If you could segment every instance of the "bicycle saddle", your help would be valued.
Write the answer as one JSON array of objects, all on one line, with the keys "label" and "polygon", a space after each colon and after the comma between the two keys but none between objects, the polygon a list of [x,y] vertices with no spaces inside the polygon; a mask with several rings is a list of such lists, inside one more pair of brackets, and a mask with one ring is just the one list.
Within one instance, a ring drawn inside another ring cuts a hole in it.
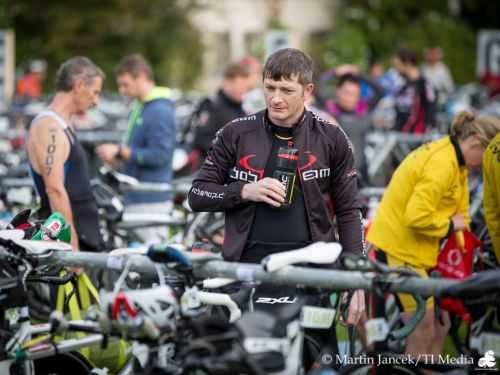
[{"label": "bicycle saddle", "polygon": [[33,255],[40,255],[52,251],[72,251],[72,248],[70,244],[64,242],[54,241],[45,241],[31,240],[13,239],[13,242],[17,245],[23,248],[28,252]]},{"label": "bicycle saddle", "polygon": [[133,177],[116,171],[111,169],[104,166],[102,166],[99,172],[104,176],[114,182],[123,185],[127,185],[133,187],[133,186],[137,186],[139,184],[139,180]]},{"label": "bicycle saddle", "polygon": [[20,240],[24,238],[24,231],[19,229],[13,229],[11,230],[0,230],[0,238],[4,239],[5,240]]}]

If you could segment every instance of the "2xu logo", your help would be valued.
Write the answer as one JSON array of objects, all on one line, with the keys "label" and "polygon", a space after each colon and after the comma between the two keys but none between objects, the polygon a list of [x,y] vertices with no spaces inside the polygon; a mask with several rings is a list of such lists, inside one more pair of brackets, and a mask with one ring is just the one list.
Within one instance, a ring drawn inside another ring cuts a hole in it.
[{"label": "2xu logo", "polygon": [[267,297],[259,297],[255,303],[272,304],[277,304],[275,303],[282,304],[292,304],[296,302],[298,297],[294,297],[292,300],[290,296],[286,296],[284,297],[277,298]]}]

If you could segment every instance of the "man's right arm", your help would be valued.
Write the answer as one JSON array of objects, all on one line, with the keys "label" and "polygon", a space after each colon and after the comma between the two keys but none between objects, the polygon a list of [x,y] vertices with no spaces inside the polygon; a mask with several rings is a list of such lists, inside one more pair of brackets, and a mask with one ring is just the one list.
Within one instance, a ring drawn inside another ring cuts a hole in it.
[{"label": "man's right arm", "polygon": [[242,203],[241,191],[245,183],[240,181],[235,182],[228,184],[230,169],[233,167],[236,155],[232,138],[231,124],[228,124],[217,132],[214,142],[193,183],[188,195],[189,206],[195,211],[222,211],[230,209]]},{"label": "man's right arm", "polygon": [[262,202],[278,208],[284,201],[285,195],[284,186],[276,179],[267,177],[252,183],[238,181],[227,184],[229,177],[230,169],[235,165],[235,145],[232,139],[232,128],[231,123],[220,130],[217,134],[214,143],[197,176],[194,180],[188,196],[190,207],[195,211],[225,211],[249,202]]},{"label": "man's right arm", "polygon": [[41,119],[31,131],[30,138],[37,139],[36,144],[30,141],[29,153],[32,164],[37,166],[38,171],[43,179],[52,212],[60,212],[71,227],[71,244],[74,250],[77,250],[79,246],[77,234],[75,228],[72,210],[68,194],[64,185],[64,164],[68,157],[70,149],[70,144],[63,130],[51,120],[45,119]]}]

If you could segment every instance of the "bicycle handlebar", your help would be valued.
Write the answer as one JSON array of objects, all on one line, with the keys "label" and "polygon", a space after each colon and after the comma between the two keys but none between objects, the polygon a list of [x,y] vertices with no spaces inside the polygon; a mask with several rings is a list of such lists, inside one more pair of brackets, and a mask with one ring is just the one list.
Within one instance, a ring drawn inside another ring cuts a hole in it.
[{"label": "bicycle handlebar", "polygon": [[175,183],[175,180],[171,183],[166,183],[142,182],[133,177],[116,171],[104,166],[100,167],[100,173],[105,176],[107,176],[119,184],[119,189],[124,192],[132,191],[137,192],[142,192],[157,193],[162,192],[185,193],[189,192],[190,184],[182,183]]},{"label": "bicycle handlebar", "polygon": [[58,311],[53,311],[50,315],[49,319],[50,329],[51,334],[59,334],[64,333],[67,331],[77,331],[89,333],[101,333],[101,328],[99,323],[87,320],[67,320],[64,316],[62,312]]},{"label": "bicycle handlebar", "polygon": [[2,179],[2,186],[5,188],[21,188],[25,187],[34,188],[35,186],[32,178],[30,177],[22,178],[24,177],[8,177]]},{"label": "bicycle handlebar", "polygon": [[228,294],[197,291],[198,297],[202,303],[209,305],[213,305],[224,306],[228,309],[230,313],[229,320],[230,323],[233,323],[241,317],[242,313],[236,302],[232,300]]},{"label": "bicycle handlebar", "polygon": [[119,248],[111,250],[108,254],[111,256],[122,256],[141,255],[145,255],[147,252],[149,248],[145,246],[139,246],[141,247],[127,248]]},{"label": "bicycle handlebar", "polygon": [[206,289],[215,289],[223,287],[231,284],[236,282],[238,280],[227,278],[209,278],[211,279],[207,279],[203,280],[202,287]]},{"label": "bicycle handlebar", "polygon": [[[208,253],[199,254],[182,251],[183,256],[188,258],[193,267],[193,273],[196,278],[224,277],[242,281],[258,281],[264,283],[287,285],[301,285],[339,291],[360,289],[369,290],[373,289],[376,274],[369,272],[347,271],[328,269],[314,269],[306,267],[290,266],[284,269],[271,273],[265,272],[261,266],[249,264],[222,261],[220,256]],[[110,256],[106,254],[99,253],[63,251],[55,251],[48,256],[40,257],[36,260],[40,266],[56,264],[67,267],[86,267],[98,269],[107,269],[122,270],[126,263],[130,261],[130,270],[145,274],[156,275],[157,270],[154,263],[147,257],[138,255],[124,256]],[[460,283],[456,280],[446,279],[424,279],[412,276],[393,278],[387,281],[387,292],[401,292],[421,295],[425,297],[432,295],[439,295],[447,288]],[[0,248],[0,256],[10,256]]]},{"label": "bicycle handlebar", "polygon": [[478,293],[483,294],[490,292],[500,292],[500,269],[496,269],[494,270],[482,271],[482,272],[474,274],[460,283],[455,284],[445,288],[439,296],[444,297],[466,298],[470,296],[477,296]]},{"label": "bicycle handlebar", "polygon": [[37,282],[50,284],[57,285],[63,285],[71,281],[76,279],[76,274],[72,272],[69,272],[61,276],[31,276],[27,278],[27,282]]},{"label": "bicycle handlebar", "polygon": [[187,254],[187,253],[182,251],[171,245],[151,245],[146,254],[148,258],[155,262],[164,263],[169,263],[174,262],[188,268],[192,268],[192,263]]},{"label": "bicycle handlebar", "polygon": [[362,257],[358,255],[351,253],[345,253],[341,255],[341,262],[345,269],[352,271],[375,272],[386,274],[397,274],[407,276],[419,276],[416,272],[410,269],[402,267],[390,267],[385,264],[369,258],[370,257]]}]

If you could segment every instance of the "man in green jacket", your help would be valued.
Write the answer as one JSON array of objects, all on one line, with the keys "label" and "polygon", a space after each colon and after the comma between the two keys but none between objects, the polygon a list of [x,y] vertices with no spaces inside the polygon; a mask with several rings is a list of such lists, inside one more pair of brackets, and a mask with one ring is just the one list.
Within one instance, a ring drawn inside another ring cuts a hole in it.
[{"label": "man in green jacket", "polygon": [[[132,108],[130,113],[128,130],[123,144],[104,144],[97,148],[96,152],[103,161],[114,166],[120,166],[122,172],[136,178],[141,182],[170,183],[172,178],[172,162],[175,145],[175,127],[174,108],[169,89],[155,84],[151,67],[144,57],[136,53],[123,58],[116,68],[117,82],[120,93],[133,101]],[[168,213],[171,207],[171,193],[167,192],[151,193],[132,192],[124,194],[124,202],[126,206],[127,212],[143,212]],[[142,236],[146,242],[160,241],[165,238],[141,230]],[[166,230],[157,233],[166,233]]]}]

